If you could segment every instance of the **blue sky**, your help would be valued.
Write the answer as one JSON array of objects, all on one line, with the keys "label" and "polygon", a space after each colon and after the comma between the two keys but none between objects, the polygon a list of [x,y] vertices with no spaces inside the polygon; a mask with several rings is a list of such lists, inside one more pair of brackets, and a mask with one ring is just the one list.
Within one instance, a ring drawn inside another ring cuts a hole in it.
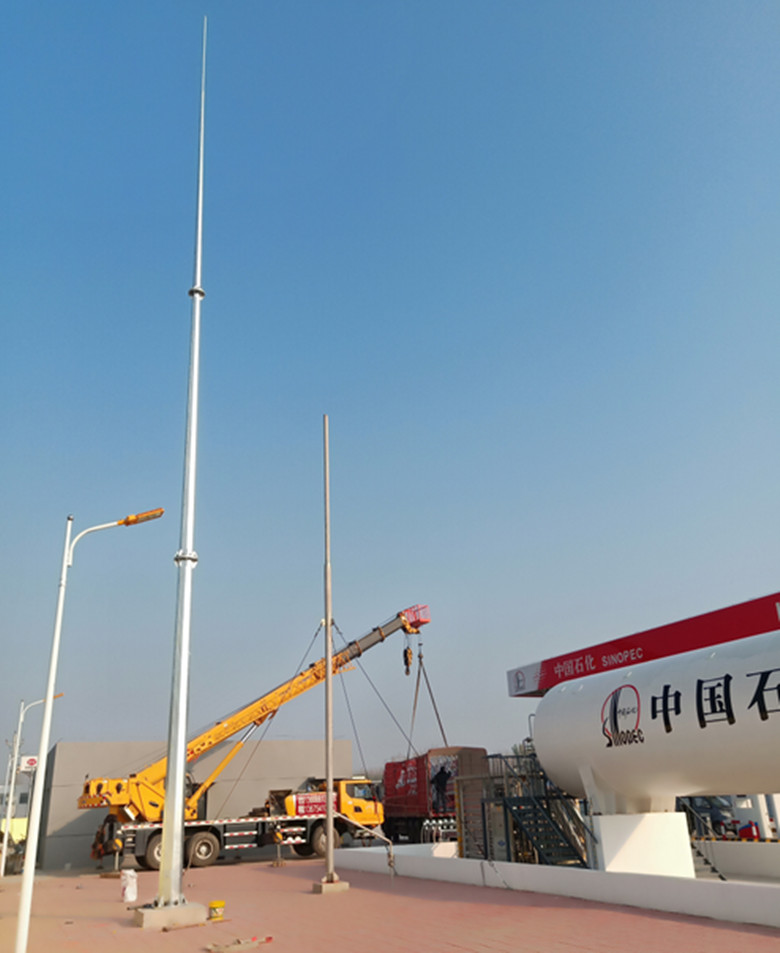
[{"label": "blue sky", "polygon": [[[322,414],[330,414],[335,621],[350,640],[414,602],[431,604],[424,654],[449,741],[503,751],[525,736],[532,703],[508,698],[504,673],[517,665],[778,590],[778,323],[780,11],[775,3],[363,2],[62,4],[13,2],[5,12],[2,69],[3,294],[5,327],[0,383],[3,493],[0,622],[6,653],[0,683],[0,719],[10,739],[20,704],[44,692],[65,518],[73,512],[76,530],[155,506],[168,508],[158,523],[101,533],[80,543],[69,582],[52,740],[156,739],[166,735],[174,614],[192,271],[201,16],[209,15],[202,382],[190,723],[198,728],[291,676],[322,615]],[[357,672],[346,680],[369,769],[406,750],[406,743]],[[366,667],[401,722],[408,727],[415,679],[403,676],[400,637],[366,657]],[[312,737],[321,729],[322,692],[314,692],[279,713],[271,737]],[[421,709],[413,741],[421,749],[441,742],[430,707]],[[29,715],[26,750],[34,751],[40,722],[35,708]],[[352,736],[342,710],[336,731]]]}]

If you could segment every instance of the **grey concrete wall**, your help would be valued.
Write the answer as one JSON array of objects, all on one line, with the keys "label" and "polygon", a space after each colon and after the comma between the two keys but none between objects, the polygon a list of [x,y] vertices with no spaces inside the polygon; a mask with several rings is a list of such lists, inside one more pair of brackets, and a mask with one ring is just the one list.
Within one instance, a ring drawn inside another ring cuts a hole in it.
[{"label": "grey concrete wall", "polygon": [[[69,863],[74,869],[91,865],[90,848],[96,830],[105,815],[105,810],[78,810],[77,800],[82,790],[85,777],[126,777],[165,755],[165,744],[157,742],[92,743],[82,742],[61,742],[52,749],[48,760],[40,858],[42,868],[48,870],[62,869]],[[264,804],[268,790],[287,787],[296,788],[309,776],[324,777],[324,741],[264,741],[247,743],[208,793],[208,816],[213,818],[240,816]],[[351,741],[337,739],[334,743],[334,776],[343,777],[352,775]],[[196,780],[204,780],[228,750],[227,745],[206,754],[190,768]]]}]

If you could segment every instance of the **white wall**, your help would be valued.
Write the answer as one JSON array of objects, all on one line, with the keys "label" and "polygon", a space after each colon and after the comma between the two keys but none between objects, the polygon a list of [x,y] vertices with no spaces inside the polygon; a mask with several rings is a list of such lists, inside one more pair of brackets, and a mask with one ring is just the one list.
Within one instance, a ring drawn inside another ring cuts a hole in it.
[{"label": "white wall", "polygon": [[761,842],[726,840],[698,840],[694,841],[701,854],[708,860],[726,877],[747,880],[772,880],[780,882],[780,842]]},{"label": "white wall", "polygon": [[608,872],[649,874],[693,878],[695,874],[686,817],[681,813],[646,813],[639,814],[595,815],[591,819],[596,840],[597,869]]},{"label": "white wall", "polygon": [[[429,856],[420,856],[419,845],[415,845],[414,853],[408,853],[405,847],[394,847],[396,875],[401,876],[533,892],[735,922],[780,927],[780,909],[777,886],[773,885],[698,880],[654,875],[611,873],[601,871],[462,859],[445,859],[432,856],[433,845],[429,845]],[[391,876],[385,848],[337,850],[336,865],[340,870],[355,869]]]}]

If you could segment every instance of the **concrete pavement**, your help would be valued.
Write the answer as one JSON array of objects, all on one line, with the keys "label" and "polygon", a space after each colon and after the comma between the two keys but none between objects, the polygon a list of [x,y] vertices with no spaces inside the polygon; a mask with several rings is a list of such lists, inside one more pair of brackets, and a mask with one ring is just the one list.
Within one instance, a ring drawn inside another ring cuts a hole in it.
[{"label": "concrete pavement", "polygon": [[[667,953],[679,950],[688,953],[780,953],[780,931],[544,895],[431,881],[345,870],[351,889],[339,894],[315,894],[311,886],[324,875],[323,861],[295,859],[276,869],[269,861],[226,864],[185,872],[184,883],[186,899],[207,905],[214,900],[225,900],[225,921],[163,933],[133,926],[133,912],[121,899],[120,880],[85,871],[41,876],[36,880],[28,953],[194,953],[214,944],[272,936],[269,951],[314,951],[321,953],[457,953]],[[9,877],[0,882],[0,950],[14,949],[20,877]],[[138,903],[150,902],[157,892],[157,873],[138,872]]]}]

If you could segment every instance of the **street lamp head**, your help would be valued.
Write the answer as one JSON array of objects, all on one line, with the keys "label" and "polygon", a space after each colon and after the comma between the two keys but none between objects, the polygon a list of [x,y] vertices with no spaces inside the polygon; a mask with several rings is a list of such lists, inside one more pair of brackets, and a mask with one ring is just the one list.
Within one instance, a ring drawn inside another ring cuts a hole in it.
[{"label": "street lamp head", "polygon": [[144,512],[137,514],[129,515],[121,520],[117,521],[117,525],[121,525],[130,526],[160,518],[164,512],[164,508],[159,508]]}]

